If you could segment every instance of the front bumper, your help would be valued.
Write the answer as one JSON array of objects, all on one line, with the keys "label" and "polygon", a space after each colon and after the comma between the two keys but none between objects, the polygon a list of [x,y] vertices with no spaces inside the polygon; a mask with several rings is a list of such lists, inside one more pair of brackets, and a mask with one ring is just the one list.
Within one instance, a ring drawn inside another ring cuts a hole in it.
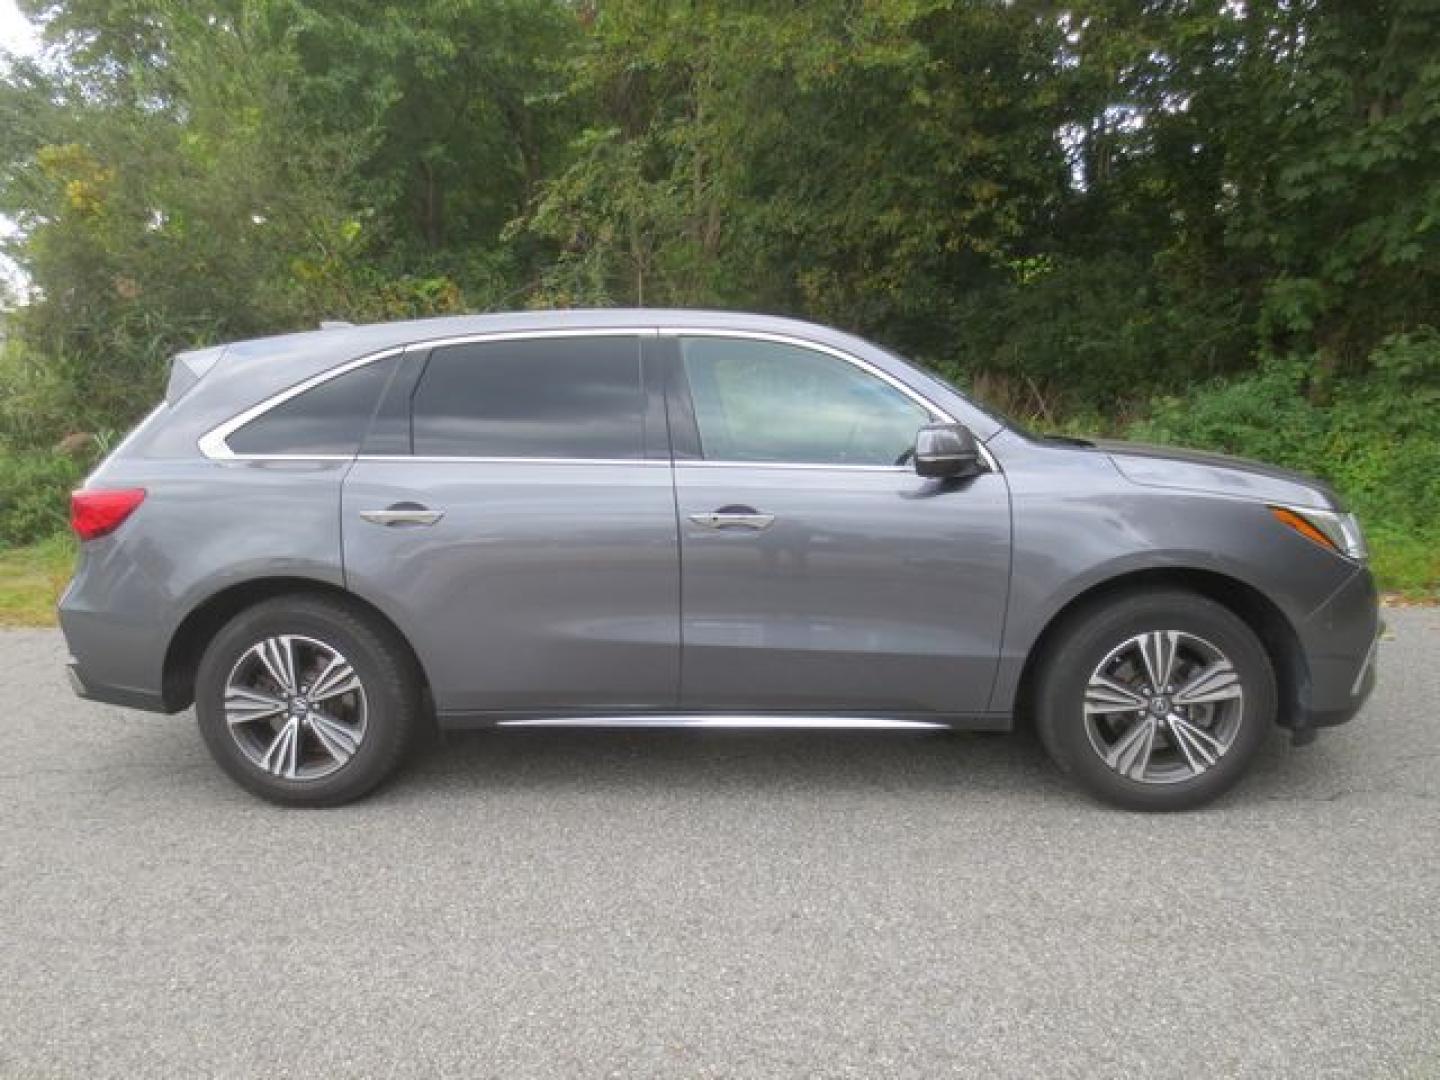
[{"label": "front bumper", "polygon": [[1378,648],[1385,627],[1379,616],[1378,594],[1368,568],[1360,568],[1298,628],[1307,676],[1300,687],[1294,726],[1298,741],[1304,741],[1303,733],[1344,723],[1358,714],[1376,685]]},{"label": "front bumper", "polygon": [[1332,727],[1348,722],[1358,714],[1373,691],[1377,682],[1377,669],[1378,647],[1386,625],[1380,622],[1370,648],[1367,652],[1351,688],[1349,701],[1340,706],[1327,709],[1312,709],[1308,716],[1308,726],[1312,728]]}]

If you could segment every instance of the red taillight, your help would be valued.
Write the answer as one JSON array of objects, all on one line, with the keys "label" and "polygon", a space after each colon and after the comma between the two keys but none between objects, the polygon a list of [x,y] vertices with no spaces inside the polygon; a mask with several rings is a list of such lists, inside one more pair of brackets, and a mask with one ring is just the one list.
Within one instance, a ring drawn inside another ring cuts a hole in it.
[{"label": "red taillight", "polygon": [[70,521],[72,529],[83,542],[107,535],[118,528],[143,501],[146,496],[146,490],[142,488],[112,489],[77,490],[72,493]]}]

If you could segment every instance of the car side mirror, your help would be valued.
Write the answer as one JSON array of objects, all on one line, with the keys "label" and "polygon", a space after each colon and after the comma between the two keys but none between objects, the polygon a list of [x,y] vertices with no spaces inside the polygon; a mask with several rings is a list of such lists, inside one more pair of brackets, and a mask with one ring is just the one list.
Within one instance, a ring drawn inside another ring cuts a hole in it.
[{"label": "car side mirror", "polygon": [[935,423],[921,428],[917,434],[914,456],[915,471],[920,476],[934,478],[969,478],[983,471],[977,442],[968,428],[958,423]]}]

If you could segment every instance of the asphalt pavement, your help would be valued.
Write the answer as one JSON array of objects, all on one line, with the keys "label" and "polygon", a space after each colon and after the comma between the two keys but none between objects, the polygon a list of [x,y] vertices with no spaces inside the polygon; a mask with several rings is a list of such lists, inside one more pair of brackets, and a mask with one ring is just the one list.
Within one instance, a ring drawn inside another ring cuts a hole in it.
[{"label": "asphalt pavement", "polygon": [[54,631],[0,632],[0,1076],[455,1077],[1440,1076],[1440,610],[1391,610],[1378,692],[1358,721],[1298,750],[1276,733],[1251,777],[1212,810],[1178,816],[1135,816],[1097,806],[1070,789],[1029,737],[912,734],[516,733],[453,736],[363,804],[325,812],[274,809],[242,793],[210,763],[190,717],[154,717],[75,700],[62,679],[63,643]]}]

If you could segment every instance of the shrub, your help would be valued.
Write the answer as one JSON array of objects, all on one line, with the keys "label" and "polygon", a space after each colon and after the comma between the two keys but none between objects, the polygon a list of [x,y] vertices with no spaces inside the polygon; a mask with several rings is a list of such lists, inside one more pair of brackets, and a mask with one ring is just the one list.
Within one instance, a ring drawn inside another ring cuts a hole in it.
[{"label": "shrub", "polygon": [[162,392],[169,366],[170,347],[165,338],[147,334],[146,326],[116,325],[106,349],[96,356],[77,352],[47,352],[28,344],[23,338],[10,338],[0,354],[0,453],[47,450],[72,434],[91,434],[104,441],[129,428],[152,406]]},{"label": "shrub", "polygon": [[68,523],[68,494],[83,478],[83,465],[64,454],[30,454],[0,456],[0,547],[27,544],[49,538],[64,531]]}]

